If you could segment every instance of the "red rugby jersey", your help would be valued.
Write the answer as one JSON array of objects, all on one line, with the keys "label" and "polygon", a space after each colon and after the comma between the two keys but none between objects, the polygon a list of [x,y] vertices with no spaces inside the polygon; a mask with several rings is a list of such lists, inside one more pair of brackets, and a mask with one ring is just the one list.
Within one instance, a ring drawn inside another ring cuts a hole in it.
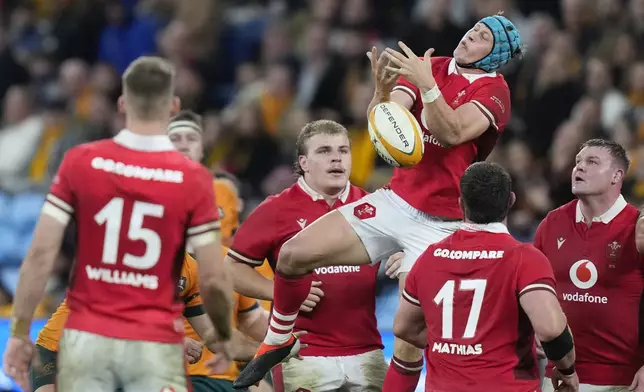
[{"label": "red rugby jersey", "polygon": [[586,225],[577,199],[549,213],[539,226],[534,241],[535,246],[547,256],[553,268],[558,284],[559,299],[575,339],[576,353],[576,368],[581,383],[596,385],[630,385],[637,370],[644,365],[643,329],[641,323],[643,318],[644,260],[635,247],[635,227],[639,212],[634,206],[630,205],[621,196],[603,216],[594,218],[590,228]]},{"label": "red rugby jersey", "polygon": [[201,165],[191,161],[175,150],[167,136],[143,136],[124,130],[112,139],[77,146],[66,153],[42,211],[66,224],[72,217],[77,223],[77,256],[67,296],[70,315],[65,327],[114,338],[171,343],[179,343],[183,341],[182,304],[177,286],[183,261],[186,240],[197,246],[216,240],[213,234],[219,225],[210,172]]},{"label": "red rugby jersey", "polygon": [[[295,324],[295,331],[304,330],[309,332],[302,337],[302,342],[308,344],[307,348],[302,350],[302,356],[339,356],[354,355],[382,348],[381,338],[377,326],[375,311],[376,280],[378,269],[377,265],[318,267],[313,273],[313,279],[322,282],[323,298],[310,313],[300,312]],[[348,184],[340,198],[332,207],[301,178],[297,183],[276,196],[271,196],[255,209],[241,225],[235,235],[227,256],[256,267],[263,265],[263,259],[267,259],[274,269],[282,245],[309,224],[328,212],[343,205],[358,200],[367,193],[358,187]]]},{"label": "red rugby jersey", "polygon": [[394,90],[406,92],[414,101],[411,112],[421,125],[424,134],[425,152],[420,164],[408,168],[395,168],[390,186],[393,191],[415,208],[430,215],[451,218],[462,219],[462,213],[457,201],[460,193],[460,179],[469,165],[477,161],[485,160],[492,150],[510,117],[511,108],[509,88],[502,75],[494,73],[488,74],[458,74],[454,59],[450,57],[431,57],[434,78],[447,104],[454,109],[468,102],[475,104],[490,121],[491,125],[489,129],[476,139],[451,148],[443,148],[431,133],[431,124],[427,124],[419,89],[401,76]]}]

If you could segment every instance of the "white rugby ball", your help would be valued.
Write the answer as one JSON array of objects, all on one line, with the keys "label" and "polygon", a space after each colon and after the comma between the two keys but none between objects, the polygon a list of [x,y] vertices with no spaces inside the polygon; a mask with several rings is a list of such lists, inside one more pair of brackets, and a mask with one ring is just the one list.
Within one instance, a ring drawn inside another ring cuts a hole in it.
[{"label": "white rugby ball", "polygon": [[369,114],[368,123],[368,128],[371,140],[376,150],[383,160],[395,167],[408,167],[413,166],[421,161],[424,151],[423,134],[420,126],[412,114],[404,107],[394,102],[385,102],[376,105]]}]

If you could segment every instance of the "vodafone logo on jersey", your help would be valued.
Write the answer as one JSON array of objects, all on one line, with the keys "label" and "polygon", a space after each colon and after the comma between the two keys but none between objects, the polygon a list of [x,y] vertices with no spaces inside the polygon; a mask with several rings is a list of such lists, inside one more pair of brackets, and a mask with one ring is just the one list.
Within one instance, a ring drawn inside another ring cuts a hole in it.
[{"label": "vodafone logo on jersey", "polygon": [[598,272],[596,266],[589,260],[584,259],[576,262],[571,266],[569,273],[570,278],[573,284],[577,287],[581,289],[588,289],[592,287],[596,284],[598,277]]},{"label": "vodafone logo on jersey", "polygon": [[[587,259],[583,259],[574,263],[570,268],[569,275],[571,281],[578,289],[587,290],[595,286],[598,280],[598,270],[594,263]],[[562,293],[563,301],[570,302],[605,304],[609,302],[607,296],[594,295],[587,291],[585,292]]]}]

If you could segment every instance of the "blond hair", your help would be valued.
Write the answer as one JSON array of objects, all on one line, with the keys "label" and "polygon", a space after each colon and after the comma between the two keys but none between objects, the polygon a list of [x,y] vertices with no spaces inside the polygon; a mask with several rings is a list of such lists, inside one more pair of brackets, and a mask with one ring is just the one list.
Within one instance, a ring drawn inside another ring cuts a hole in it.
[{"label": "blond hair", "polygon": [[124,73],[122,78],[123,92],[128,109],[133,116],[140,120],[153,120],[163,116],[169,114],[169,108],[173,98],[175,79],[175,69],[168,61],[159,57],[143,56],[137,59],[130,64]]}]

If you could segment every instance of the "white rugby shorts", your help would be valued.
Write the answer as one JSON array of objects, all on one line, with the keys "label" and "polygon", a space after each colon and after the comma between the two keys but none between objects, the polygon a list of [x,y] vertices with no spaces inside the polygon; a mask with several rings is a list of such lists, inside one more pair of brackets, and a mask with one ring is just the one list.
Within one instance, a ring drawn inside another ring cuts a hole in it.
[{"label": "white rugby shorts", "polygon": [[184,361],[184,349],[182,344],[173,344],[115,339],[82,331],[65,329],[62,337],[57,361],[58,373],[56,380],[56,390],[68,392],[113,392],[120,385],[125,392],[188,392],[188,385]]},{"label": "white rugby shorts", "polygon": [[[586,384],[580,384],[579,392],[629,392],[629,386],[602,386]],[[542,392],[555,392],[550,378],[544,378],[542,385]]]},{"label": "white rugby shorts", "polygon": [[379,189],[357,201],[343,206],[338,209],[347,220],[362,241],[370,257],[372,262],[386,261],[389,256],[399,251],[403,251],[405,255],[398,274],[409,272],[418,257],[431,245],[442,240],[461,227],[461,221],[443,221],[418,210],[410,205],[390,189]]},{"label": "white rugby shorts", "polygon": [[272,370],[274,392],[324,392],[341,390],[348,392],[381,392],[388,367],[382,350],[375,350],[366,353],[350,356],[328,357],[304,357],[300,360],[291,360],[286,363],[279,365]]}]

